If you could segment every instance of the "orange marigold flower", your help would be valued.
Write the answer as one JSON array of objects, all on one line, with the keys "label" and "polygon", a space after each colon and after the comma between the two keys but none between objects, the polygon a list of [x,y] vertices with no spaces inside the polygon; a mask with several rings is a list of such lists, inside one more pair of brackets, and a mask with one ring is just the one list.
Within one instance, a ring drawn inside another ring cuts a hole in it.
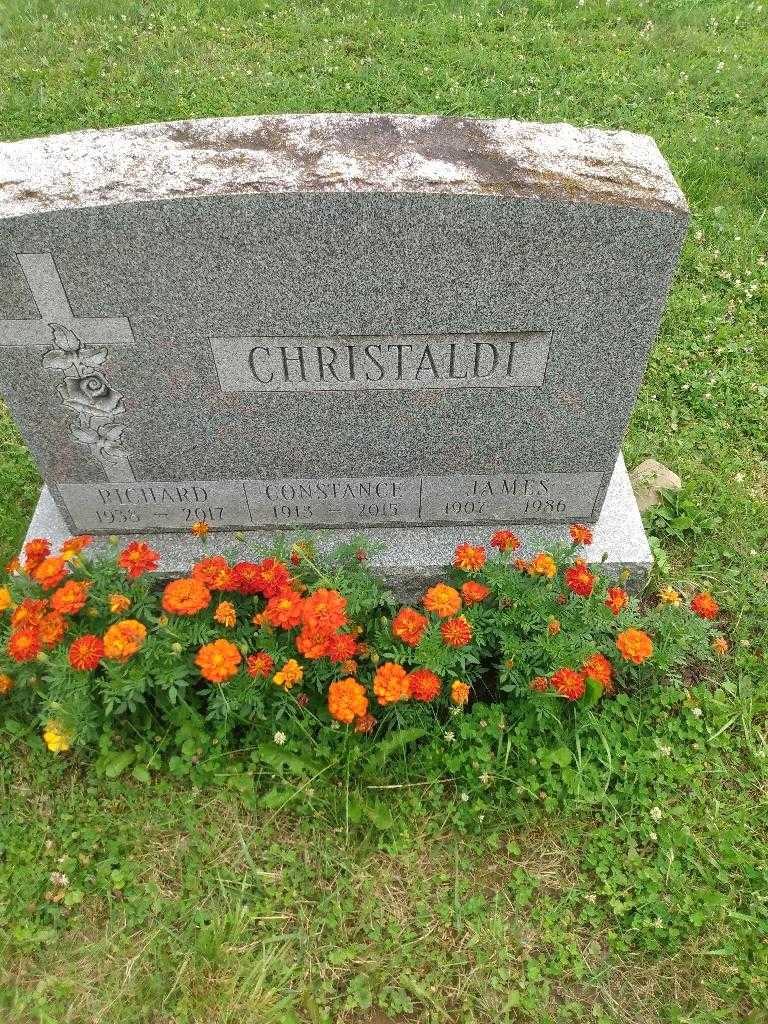
[{"label": "orange marigold flower", "polygon": [[518,571],[523,572],[527,572],[529,568],[529,563],[525,559],[519,558],[514,561],[514,566]]},{"label": "orange marigold flower", "polygon": [[519,538],[512,532],[505,529],[494,532],[491,541],[491,545],[503,552],[517,550],[521,545]]},{"label": "orange marigold flower", "polygon": [[537,692],[546,692],[550,687],[550,682],[545,676],[537,676],[530,682],[530,689]]},{"label": "orange marigold flower", "polygon": [[105,652],[103,640],[97,635],[84,635],[73,641],[68,652],[68,658],[72,667],[80,671],[90,671],[97,668]]},{"label": "orange marigold flower", "polygon": [[286,590],[269,599],[264,610],[264,618],[273,626],[285,629],[291,629],[299,625],[302,620],[303,599],[292,590]]},{"label": "orange marigold flower", "polygon": [[562,696],[568,700],[573,701],[577,700],[585,693],[585,676],[583,672],[577,672],[569,668],[562,668],[554,673],[551,678],[551,683],[555,690]]},{"label": "orange marigold flower", "polygon": [[8,588],[3,585],[0,589],[0,612],[8,610],[12,605],[12,597]]},{"label": "orange marigold flower", "polygon": [[67,627],[67,622],[63,615],[57,611],[52,611],[46,615],[40,625],[39,630],[40,640],[44,649],[50,650],[57,646],[65,634]]},{"label": "orange marigold flower", "polygon": [[48,609],[48,599],[40,599],[24,598],[21,603],[13,612],[11,616],[11,625],[12,629],[19,629],[25,626],[37,628],[40,624]]},{"label": "orange marigold flower", "polygon": [[199,561],[192,567],[191,577],[203,584],[211,591],[221,591],[233,589],[233,572],[224,556],[216,555]]},{"label": "orange marigold flower", "polygon": [[582,559],[577,559],[572,567],[568,568],[565,573],[565,580],[566,584],[571,591],[579,596],[588,597],[592,594],[596,578],[589,569],[586,563]]},{"label": "orange marigold flower", "polygon": [[547,625],[547,631],[549,635],[553,636],[558,635],[561,631],[561,625],[560,621],[554,618],[550,618]]},{"label": "orange marigold flower", "polygon": [[195,521],[191,528],[191,533],[195,536],[201,539],[207,537],[210,529],[209,525],[203,521]]},{"label": "orange marigold flower", "polygon": [[695,595],[691,602],[691,610],[697,615],[702,618],[712,620],[716,618],[721,608],[708,591]]},{"label": "orange marigold flower", "polygon": [[539,552],[527,566],[527,572],[531,575],[540,575],[550,579],[556,575],[557,569],[555,561],[549,553]]},{"label": "orange marigold flower", "polygon": [[461,595],[466,605],[469,606],[482,602],[490,593],[490,588],[479,582],[474,580],[468,580],[462,584],[461,591]]},{"label": "orange marigold flower", "polygon": [[586,677],[592,679],[601,685],[605,693],[610,693],[614,690],[613,681],[613,667],[610,661],[600,652],[596,652],[583,664],[583,671]]},{"label": "orange marigold flower", "polygon": [[246,666],[248,674],[255,678],[268,678],[274,667],[274,660],[266,651],[261,651],[249,656],[246,661]]},{"label": "orange marigold flower", "polygon": [[255,627],[260,628],[265,625],[267,621],[263,610],[262,612],[257,612],[251,617],[251,622]]},{"label": "orange marigold flower", "polygon": [[4,673],[0,673],[0,696],[6,696],[12,689],[14,684],[12,678],[8,675]]},{"label": "orange marigold flower", "polygon": [[94,539],[92,535],[79,535],[81,536],[71,537],[63,543],[60,550],[60,554],[65,560],[69,560],[78,555],[87,547],[92,543]]},{"label": "orange marigold flower", "polygon": [[713,650],[719,655],[723,656],[727,654],[730,648],[727,640],[724,637],[720,636],[713,639],[712,646]]},{"label": "orange marigold flower", "polygon": [[25,569],[29,574],[46,558],[51,554],[51,544],[47,539],[41,538],[36,538],[26,543],[23,549]]},{"label": "orange marigold flower", "polygon": [[41,641],[38,629],[32,626],[25,626],[11,634],[7,647],[8,653],[12,659],[18,662],[27,662],[35,659],[41,650]]},{"label": "orange marigold flower", "polygon": [[63,614],[73,615],[80,611],[86,603],[91,585],[91,581],[75,581],[69,580],[51,595],[50,604],[54,610]]},{"label": "orange marigold flower", "polygon": [[331,637],[327,633],[314,631],[305,627],[298,635],[295,640],[295,645],[298,651],[305,657],[310,660],[316,660],[328,655]]},{"label": "orange marigold flower", "polygon": [[58,586],[63,580],[68,572],[65,560],[59,556],[52,556],[43,560],[32,572],[33,579],[45,590],[51,590]]},{"label": "orange marigold flower", "polygon": [[114,624],[108,628],[103,637],[104,653],[107,658],[118,661],[125,661],[138,652],[146,639],[147,633],[146,627],[140,622],[134,619],[126,619]]},{"label": "orange marigold flower", "polygon": [[330,683],[328,691],[328,709],[332,717],[338,721],[350,724],[356,719],[363,718],[368,712],[368,700],[365,688],[354,679],[350,677]]},{"label": "orange marigold flower", "polygon": [[423,604],[426,609],[444,618],[450,617],[458,613],[462,605],[462,600],[458,591],[454,588],[443,583],[438,583],[426,591],[423,600]]},{"label": "orange marigold flower", "polygon": [[309,629],[328,634],[344,627],[347,623],[346,611],[347,601],[338,591],[329,589],[320,588],[307,597],[304,601],[302,612],[302,619],[305,626]]},{"label": "orange marigold flower", "polygon": [[184,578],[170,582],[165,588],[162,598],[162,606],[164,611],[172,614],[188,616],[194,615],[208,607],[211,601],[211,592],[200,580]]},{"label": "orange marigold flower", "polygon": [[236,625],[237,616],[235,607],[230,601],[220,601],[213,614],[214,621],[228,628],[232,628]]},{"label": "orange marigold flower", "polygon": [[114,593],[109,596],[109,606],[111,614],[122,614],[130,608],[132,604],[132,600],[125,595],[118,593]]},{"label": "orange marigold flower", "polygon": [[607,592],[607,596],[604,603],[614,615],[618,615],[629,603],[629,596],[627,592],[621,588],[609,588]]},{"label": "orange marigold flower", "polygon": [[226,639],[220,638],[213,642],[202,646],[199,650],[195,659],[195,663],[198,667],[203,678],[214,684],[221,684],[227,681],[237,674],[242,658],[240,651],[233,643]]},{"label": "orange marigold flower", "polygon": [[464,615],[445,620],[440,627],[441,635],[446,645],[453,647],[459,647],[467,645],[472,640],[473,632],[470,624]]},{"label": "orange marigold flower", "polygon": [[328,645],[327,656],[335,663],[347,662],[357,651],[358,646],[354,636],[349,634],[339,633],[331,636],[328,641]]},{"label": "orange marigold flower", "polygon": [[[257,564],[255,572],[251,569],[252,563],[240,563],[235,569],[241,593],[261,593],[266,599],[275,596],[290,586],[291,580],[290,572],[284,564],[275,558],[267,558]],[[244,566],[248,566],[248,570],[244,572]],[[244,585],[248,590],[242,589]]]},{"label": "orange marigold flower", "polygon": [[648,634],[641,630],[632,628],[619,633],[616,639],[616,645],[624,659],[639,665],[652,656],[653,650],[653,644]]},{"label": "orange marigold flower", "polygon": [[451,701],[457,705],[464,705],[468,703],[470,692],[470,686],[459,680],[455,680],[451,685]]},{"label": "orange marigold flower", "polygon": [[8,575],[12,575],[17,574],[21,572],[21,565],[19,557],[14,557],[5,565],[5,570]]},{"label": "orange marigold flower", "polygon": [[273,677],[273,681],[277,686],[282,686],[287,690],[291,689],[294,685],[302,680],[304,671],[300,664],[294,659],[289,659]]},{"label": "orange marigold flower", "polygon": [[577,545],[590,545],[593,541],[593,535],[591,530],[585,525],[580,523],[576,523],[570,526],[569,531],[573,543]]},{"label": "orange marigold flower", "polygon": [[659,593],[659,598],[661,603],[677,606],[681,605],[682,599],[681,594],[676,590],[670,587],[664,587]]},{"label": "orange marigold flower", "polygon": [[413,648],[418,645],[428,625],[428,619],[415,609],[403,606],[393,619],[391,629],[394,636]]},{"label": "orange marigold flower", "polygon": [[360,716],[355,719],[355,732],[365,734],[371,733],[375,727],[377,720],[372,714],[367,713],[361,716]]},{"label": "orange marigold flower", "polygon": [[455,552],[454,566],[465,571],[470,572],[479,570],[486,563],[486,555],[485,548],[481,546],[475,546],[464,543],[458,546]]},{"label": "orange marigold flower", "polygon": [[118,566],[126,571],[130,578],[138,578],[146,572],[155,570],[159,562],[159,554],[142,541],[136,541],[129,544],[120,554],[117,561]]},{"label": "orange marigold flower", "polygon": [[411,698],[424,702],[429,702],[436,698],[440,692],[441,688],[441,683],[439,678],[432,672],[426,669],[418,669],[411,672],[408,677],[409,690]]},{"label": "orange marigold flower", "polygon": [[353,659],[349,659],[340,663],[339,670],[346,675],[353,675],[357,673],[358,667],[357,661]]},{"label": "orange marigold flower", "polygon": [[373,689],[378,701],[382,705],[394,703],[407,698],[409,694],[409,684],[406,670],[399,664],[388,662],[379,667],[374,677]]}]

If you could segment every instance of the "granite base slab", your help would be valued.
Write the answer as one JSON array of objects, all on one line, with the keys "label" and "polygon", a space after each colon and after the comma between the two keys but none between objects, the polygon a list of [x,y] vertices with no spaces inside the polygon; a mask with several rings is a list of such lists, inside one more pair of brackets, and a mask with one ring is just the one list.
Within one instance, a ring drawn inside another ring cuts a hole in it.
[{"label": "granite base slab", "polygon": [[[401,600],[412,600],[439,577],[451,562],[456,546],[461,543],[487,544],[497,526],[468,524],[456,526],[418,526],[365,529],[331,529],[314,531],[319,548],[326,549],[358,537],[383,546],[371,556],[371,564]],[[603,563],[604,571],[615,576],[628,572],[627,586],[636,592],[646,584],[653,560],[622,455],[619,455],[600,517],[592,527],[593,543],[582,551],[589,563]],[[164,533],[140,536],[160,553],[159,576],[174,576],[186,574],[194,562],[207,553],[221,552],[243,561],[253,549],[273,543],[275,531],[257,530],[242,534],[219,532],[211,534],[205,544],[188,533]],[[44,486],[26,538],[47,537],[55,548],[71,535],[48,490]],[[518,535],[522,543],[519,555],[526,558],[555,544],[569,542],[567,524],[541,526],[505,524]],[[98,537],[91,550],[103,550],[111,543],[107,537]],[[120,535],[121,546],[138,537],[133,535]]]}]

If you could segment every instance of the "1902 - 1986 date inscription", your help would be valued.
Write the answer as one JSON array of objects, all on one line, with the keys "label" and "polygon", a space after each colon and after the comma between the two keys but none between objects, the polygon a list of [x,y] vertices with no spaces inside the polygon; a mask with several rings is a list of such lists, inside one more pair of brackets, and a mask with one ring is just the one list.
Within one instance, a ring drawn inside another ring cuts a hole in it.
[{"label": "1902 - 1986 date inscription", "polygon": [[77,530],[96,533],[145,533],[188,530],[194,522],[203,521],[215,530],[351,526],[363,527],[427,523],[560,522],[591,517],[604,478],[598,472],[494,475],[456,475],[441,477],[386,477],[162,482],[153,481],[124,484],[61,484],[58,492]]}]

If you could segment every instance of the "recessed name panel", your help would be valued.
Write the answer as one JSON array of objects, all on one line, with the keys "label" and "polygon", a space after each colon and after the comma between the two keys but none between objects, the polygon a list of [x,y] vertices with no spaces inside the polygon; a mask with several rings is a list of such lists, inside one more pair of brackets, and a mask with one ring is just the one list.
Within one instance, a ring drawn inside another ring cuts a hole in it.
[{"label": "recessed name panel", "polygon": [[60,484],[60,494],[79,532],[114,534],[189,531],[195,522],[205,522],[214,530],[276,528],[364,527],[426,523],[489,523],[560,522],[592,518],[603,478],[599,472],[578,473],[516,474],[490,476],[465,474],[442,477],[387,477],[164,482],[150,481],[125,484]]},{"label": "recessed name panel", "polygon": [[396,389],[532,387],[543,384],[552,333],[531,332],[394,336],[307,337],[216,337],[210,339],[222,390],[226,393],[245,391],[335,391]]}]

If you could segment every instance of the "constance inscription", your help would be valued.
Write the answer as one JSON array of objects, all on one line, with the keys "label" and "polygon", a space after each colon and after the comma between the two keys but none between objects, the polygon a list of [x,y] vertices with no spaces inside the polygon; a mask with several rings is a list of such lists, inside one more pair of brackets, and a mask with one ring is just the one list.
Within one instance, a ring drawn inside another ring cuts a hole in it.
[{"label": "constance inscription", "polygon": [[547,332],[396,336],[373,336],[283,338],[261,337],[210,338],[223,392],[249,391],[375,390],[441,388],[531,387],[543,384],[551,337]]},{"label": "constance inscription", "polygon": [[141,482],[126,484],[61,484],[59,493],[79,531],[95,533],[146,533],[189,530],[193,523],[203,520],[213,529],[234,529],[403,525],[419,523],[544,523],[593,518],[603,479],[601,473],[552,473],[486,476],[472,475],[394,478],[390,477],[163,482]]}]

